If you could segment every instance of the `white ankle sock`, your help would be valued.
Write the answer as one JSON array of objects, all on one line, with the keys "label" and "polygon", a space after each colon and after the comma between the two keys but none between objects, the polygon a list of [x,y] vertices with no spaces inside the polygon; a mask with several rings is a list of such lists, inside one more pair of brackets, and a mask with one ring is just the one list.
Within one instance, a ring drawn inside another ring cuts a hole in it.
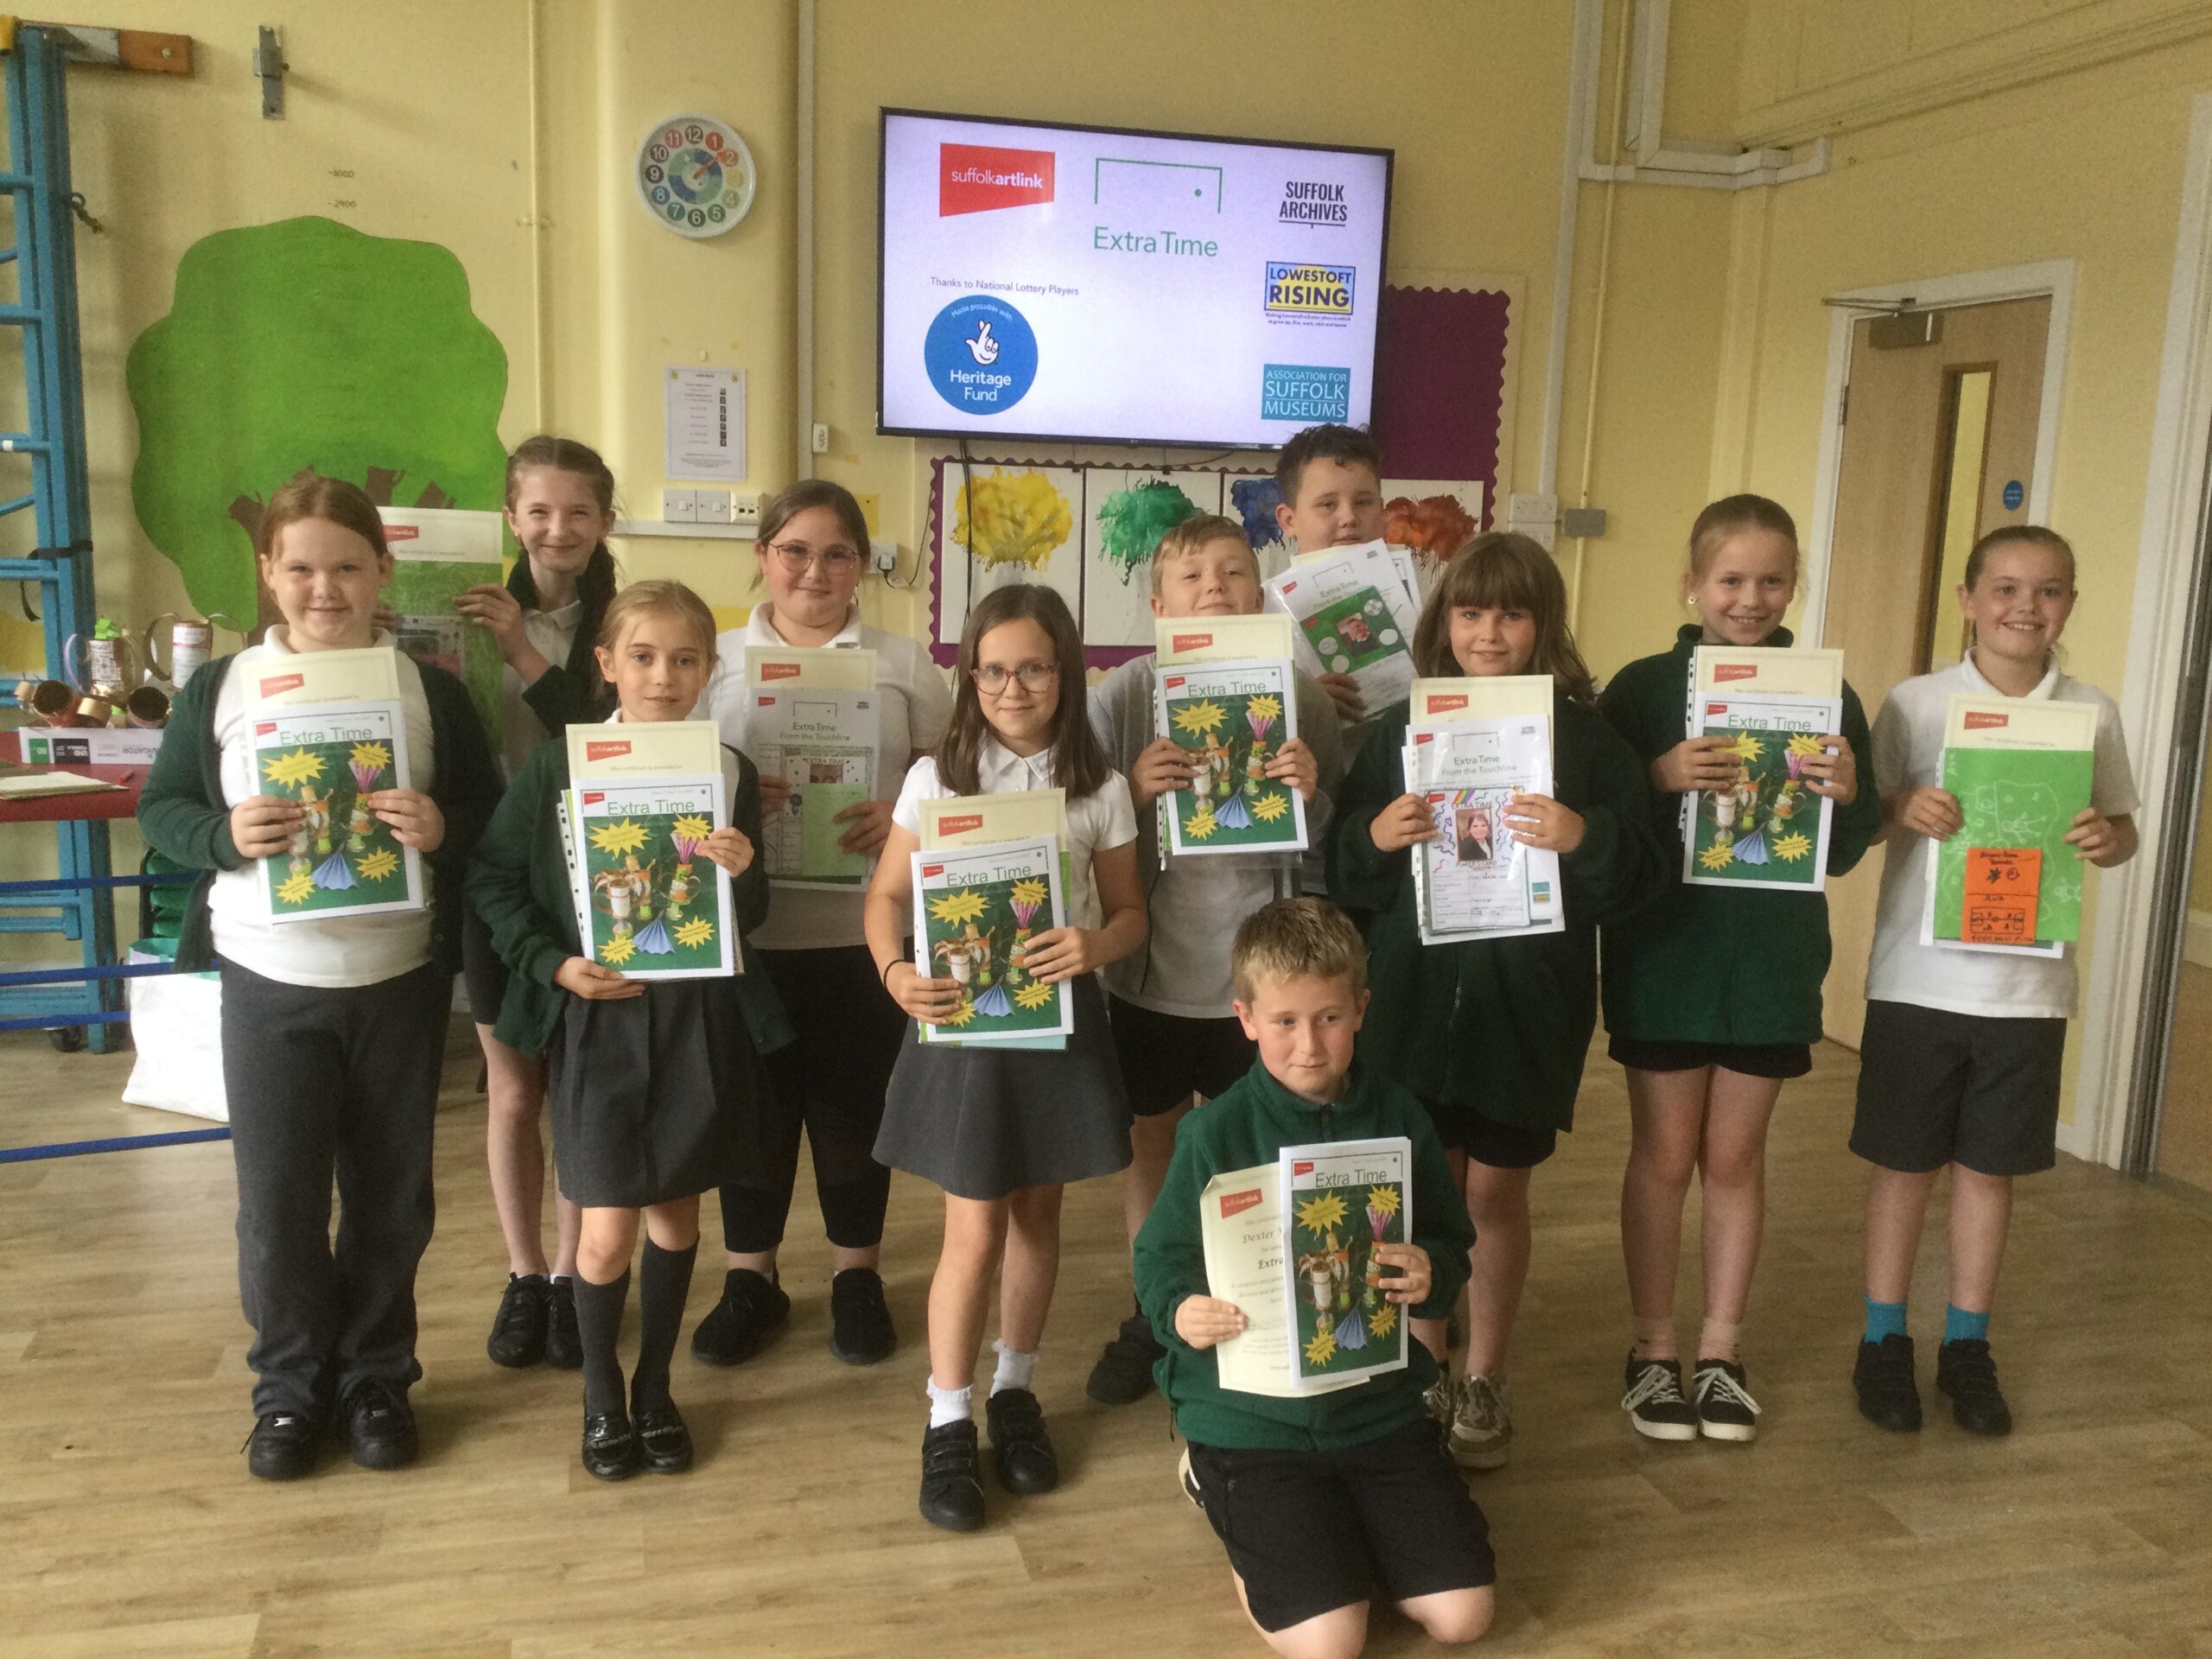
[{"label": "white ankle sock", "polygon": [[927,1384],[930,1404],[929,1427],[932,1428],[972,1420],[972,1385],[955,1389],[939,1388],[931,1376]]},{"label": "white ankle sock", "polygon": [[1009,1348],[1001,1339],[995,1340],[993,1346],[999,1357],[990,1392],[994,1395],[1008,1389],[1030,1389],[1038,1356],[1035,1351],[1023,1351]]}]

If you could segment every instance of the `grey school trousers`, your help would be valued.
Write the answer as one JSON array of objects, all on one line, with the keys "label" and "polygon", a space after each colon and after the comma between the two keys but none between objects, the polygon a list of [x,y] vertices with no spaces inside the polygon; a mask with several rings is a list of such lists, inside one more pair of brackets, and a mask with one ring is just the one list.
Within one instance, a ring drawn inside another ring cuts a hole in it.
[{"label": "grey school trousers", "polygon": [[[325,1414],[359,1381],[380,1377],[402,1392],[422,1375],[416,1359],[416,1269],[434,1231],[431,1135],[450,1000],[450,977],[430,964],[373,985],[337,989],[289,985],[226,962],[221,965],[221,1041],[238,1193],[238,1234],[242,1306],[256,1334],[246,1357],[256,1376],[254,1411]],[[330,1236],[334,1178],[340,1210],[334,1248]]]}]

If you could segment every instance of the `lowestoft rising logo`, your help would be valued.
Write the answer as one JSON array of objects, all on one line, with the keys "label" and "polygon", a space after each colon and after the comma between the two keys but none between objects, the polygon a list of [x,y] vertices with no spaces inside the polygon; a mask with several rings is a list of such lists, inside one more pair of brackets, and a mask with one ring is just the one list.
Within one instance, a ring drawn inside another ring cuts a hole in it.
[{"label": "lowestoft rising logo", "polygon": [[1054,151],[943,143],[939,145],[939,217],[950,216],[1052,202],[1054,198]]},{"label": "lowestoft rising logo", "polygon": [[1265,310],[1268,314],[1338,321],[1349,320],[1353,315],[1356,268],[1312,264],[1269,262],[1267,266]]}]

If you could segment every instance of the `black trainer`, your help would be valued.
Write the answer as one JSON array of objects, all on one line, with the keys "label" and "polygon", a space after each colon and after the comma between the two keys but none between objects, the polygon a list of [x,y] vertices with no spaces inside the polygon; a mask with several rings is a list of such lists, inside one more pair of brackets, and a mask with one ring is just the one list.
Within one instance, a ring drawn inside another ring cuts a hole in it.
[{"label": "black trainer", "polygon": [[694,1446],[688,1427],[673,1402],[639,1410],[634,1420],[635,1437],[639,1447],[642,1467],[648,1472],[668,1474],[683,1472],[693,1467]]},{"label": "black trainer", "polygon": [[1740,1363],[1714,1357],[1700,1358],[1694,1370],[1693,1391],[1695,1398],[1700,1430],[1705,1438],[1745,1444],[1755,1439],[1760,1407],[1747,1391],[1745,1370]]},{"label": "black trainer", "polygon": [[771,1334],[789,1319],[791,1300],[774,1280],[749,1269],[738,1268],[727,1271],[722,1297],[696,1329],[690,1348],[695,1357],[709,1363],[727,1366],[739,1364],[758,1354]]},{"label": "black trainer", "polygon": [[267,1480],[298,1479],[312,1472],[318,1459],[318,1450],[323,1432],[321,1424],[304,1413],[273,1412],[260,1415],[245,1446],[251,1476]]},{"label": "black trainer", "polygon": [[1859,1412],[1869,1422],[1895,1432],[1917,1432],[1923,1426],[1923,1407],[1915,1380],[1915,1346],[1910,1337],[1891,1332],[1878,1343],[1861,1339],[1852,1376]]},{"label": "black trainer", "polygon": [[1699,1414],[1682,1393],[1680,1363],[1675,1359],[1638,1358],[1631,1352],[1626,1361],[1622,1404],[1637,1432],[1650,1439],[1669,1441],[1695,1440],[1699,1431]]},{"label": "black trainer", "polygon": [[354,1383],[341,1400],[341,1414],[354,1462],[364,1468],[396,1471],[414,1462],[418,1455],[419,1440],[416,1422],[404,1390],[380,1378],[367,1378]]},{"label": "black trainer", "polygon": [[993,1449],[995,1473],[1001,1485],[1015,1495],[1035,1496],[1052,1491],[1058,1480],[1058,1458],[1045,1426],[1040,1403],[1031,1389],[1012,1388],[991,1392],[986,1402],[986,1415]]},{"label": "black trainer", "polygon": [[1999,1386],[1989,1344],[1982,1338],[1948,1340],[1939,1346],[1936,1387],[1952,1399],[1954,1420],[1967,1432],[1984,1436],[1999,1436],[2011,1433],[2013,1419]]},{"label": "black trainer", "polygon": [[1155,1339],[1149,1320],[1140,1313],[1122,1322],[1116,1337],[1106,1344],[1086,1382],[1086,1392],[1092,1400],[1109,1406],[1134,1403],[1154,1388],[1153,1368],[1166,1351]]},{"label": "black trainer", "polygon": [[837,1271],[832,1278],[830,1351],[840,1361],[856,1365],[874,1364],[890,1356],[896,1347],[895,1332],[880,1274],[873,1268],[855,1268]]},{"label": "black trainer", "polygon": [[977,1430],[971,1419],[928,1428],[923,1445],[919,1509],[924,1519],[939,1529],[965,1532],[981,1529],[986,1516],[980,1476]]},{"label": "black trainer", "polygon": [[545,1297],[544,1362],[550,1366],[571,1371],[582,1368],[582,1352],[576,1316],[573,1277],[563,1276],[550,1280]]},{"label": "black trainer", "polygon": [[546,1300],[549,1285],[543,1274],[518,1275],[510,1273],[486,1344],[486,1352],[493,1363],[505,1368],[525,1368],[537,1364],[544,1357],[546,1344]]},{"label": "black trainer", "polygon": [[618,1412],[586,1415],[581,1448],[582,1462],[587,1472],[598,1480],[620,1481],[635,1475],[644,1465],[639,1440],[626,1414]]}]

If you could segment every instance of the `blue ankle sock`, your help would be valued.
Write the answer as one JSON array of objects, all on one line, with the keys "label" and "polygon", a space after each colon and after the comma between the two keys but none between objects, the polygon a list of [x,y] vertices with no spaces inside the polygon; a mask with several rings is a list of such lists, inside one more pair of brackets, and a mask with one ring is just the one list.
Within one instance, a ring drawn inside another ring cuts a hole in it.
[{"label": "blue ankle sock", "polygon": [[1866,1300],[1866,1319],[1864,1340],[1878,1344],[1888,1335],[1907,1335],[1907,1304],[1903,1301],[1893,1303],[1877,1302],[1870,1297]]},{"label": "blue ankle sock", "polygon": [[1947,1344],[1960,1340],[1986,1340],[1991,1317],[1988,1312],[1974,1313],[1961,1309],[1954,1305],[1947,1305],[1943,1342]]}]

